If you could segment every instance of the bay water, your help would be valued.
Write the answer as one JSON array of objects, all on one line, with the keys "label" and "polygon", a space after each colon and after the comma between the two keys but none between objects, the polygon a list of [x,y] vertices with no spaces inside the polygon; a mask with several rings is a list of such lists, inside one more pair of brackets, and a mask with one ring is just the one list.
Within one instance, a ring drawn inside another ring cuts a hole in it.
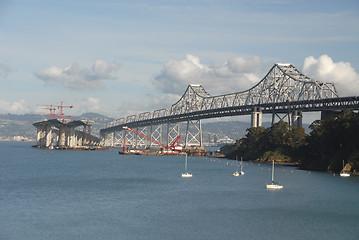
[{"label": "bay water", "polygon": [[188,157],[188,168],[193,174],[192,178],[181,178],[181,174],[184,170],[185,156],[155,156],[119,155],[118,150],[100,151],[79,151],[43,150],[32,148],[30,142],[0,142],[0,240],[101,239],[145,240],[220,239],[359,239],[359,177],[344,178],[328,173],[314,172],[299,170],[293,167],[275,166],[275,180],[285,186],[280,190],[267,190],[265,186],[271,182],[271,165],[244,162],[244,175],[236,178],[232,174],[237,168],[235,162],[225,159],[202,157]]}]

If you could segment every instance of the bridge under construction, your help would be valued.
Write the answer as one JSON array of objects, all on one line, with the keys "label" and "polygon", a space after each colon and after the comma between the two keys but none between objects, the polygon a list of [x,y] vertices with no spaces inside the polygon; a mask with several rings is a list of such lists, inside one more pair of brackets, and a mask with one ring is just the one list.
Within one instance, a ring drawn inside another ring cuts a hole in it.
[{"label": "bridge under construction", "polygon": [[[37,130],[37,143],[36,147],[43,148],[70,149],[86,150],[91,149],[97,149],[101,140],[97,137],[91,135],[91,128],[93,121],[84,120],[80,120],[58,119],[51,119],[49,120],[45,120],[33,123]],[[82,131],[75,128],[83,127]]]},{"label": "bridge under construction", "polygon": [[[302,112],[327,111],[340,111],[346,109],[359,110],[359,97],[339,97],[334,84],[316,81],[299,72],[292,64],[282,63],[276,63],[261,81],[248,90],[240,92],[216,96],[212,96],[199,84],[190,84],[180,99],[169,108],[161,109],[129,116],[107,123],[106,127],[100,131],[101,145],[105,146],[118,147],[128,145],[134,148],[143,148],[160,147],[156,142],[162,142],[163,137],[166,145],[170,146],[178,137],[182,135],[184,149],[193,149],[203,148],[201,120],[204,119],[243,115],[251,115],[251,127],[258,127],[262,125],[262,114],[272,114],[272,124],[279,120],[286,120],[290,126],[294,128],[302,125]],[[134,129],[141,134],[133,134],[127,127]],[[156,141],[148,141],[152,138]]]}]

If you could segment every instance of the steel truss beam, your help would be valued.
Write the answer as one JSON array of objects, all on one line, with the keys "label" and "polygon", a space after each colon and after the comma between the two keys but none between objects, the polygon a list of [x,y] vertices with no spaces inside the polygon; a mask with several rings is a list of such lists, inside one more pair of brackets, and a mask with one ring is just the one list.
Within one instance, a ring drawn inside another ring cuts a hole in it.
[{"label": "steel truss beam", "polygon": [[[151,138],[158,142],[162,143],[162,124],[158,125],[150,125],[150,138]],[[154,142],[151,141],[150,143],[150,147],[160,147],[159,145]]]},{"label": "steel truss beam", "polygon": [[190,120],[188,121],[187,122],[187,127],[185,141],[185,147],[194,147],[192,146],[198,147],[202,147],[202,135],[201,120],[196,120],[194,121]]},{"label": "steel truss beam", "polygon": [[115,132],[114,135],[114,143],[113,147],[123,147],[124,143],[124,131],[117,131],[119,132]]},{"label": "steel truss beam", "polygon": [[[149,145],[147,144],[148,140],[145,138],[141,136],[136,134],[136,148],[144,148]],[[147,126],[142,126],[144,127],[137,127],[136,131],[147,136]]]},{"label": "steel truss beam", "polygon": [[[130,116],[108,123],[104,129],[101,129],[101,133],[117,131],[121,131],[123,126],[128,126],[132,128],[150,126],[158,126],[164,124],[175,124],[180,122],[195,121],[202,119],[241,115],[250,115],[255,107],[261,107],[263,114],[286,114],[293,111],[299,111],[306,112],[328,110],[358,109],[359,101],[358,97],[339,97],[333,83],[324,83],[313,80],[301,73],[291,64],[284,64],[276,63],[262,80],[250,89],[246,91],[217,96],[212,96],[200,85],[190,84],[181,98],[174,104],[170,108],[162,109]],[[151,137],[153,138],[156,132],[151,130]],[[159,132],[156,137],[159,138]]]},{"label": "steel truss beam", "polygon": [[181,135],[180,132],[180,124],[179,122],[177,123],[168,123],[167,126],[167,146],[169,146]]}]

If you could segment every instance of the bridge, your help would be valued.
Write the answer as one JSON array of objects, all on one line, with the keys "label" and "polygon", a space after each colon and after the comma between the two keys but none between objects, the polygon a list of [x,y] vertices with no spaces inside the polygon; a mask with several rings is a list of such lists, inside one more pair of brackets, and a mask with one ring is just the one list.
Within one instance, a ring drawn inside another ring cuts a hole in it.
[{"label": "bridge", "polygon": [[[58,149],[86,149],[100,144],[100,138],[91,135],[91,126],[93,123],[93,121],[83,120],[72,120],[60,118],[61,119],[56,119],[44,120],[33,123],[33,125],[37,130],[37,142],[36,147],[45,148],[54,147]],[[83,127],[83,131],[77,130],[78,127]]]},{"label": "bridge", "polygon": [[[303,74],[291,64],[283,63],[276,63],[261,81],[248,90],[240,92],[216,96],[212,96],[200,85],[190,84],[180,99],[169,108],[161,109],[129,116],[107,123],[105,128],[100,131],[101,144],[105,146],[117,146],[130,145],[134,148],[155,147],[156,144],[130,132],[126,131],[125,127],[136,128],[141,133],[161,142],[164,135],[168,146],[181,134],[181,125],[184,125],[185,147],[202,147],[202,135],[201,120],[204,119],[243,115],[251,115],[251,127],[259,127],[262,123],[262,114],[272,114],[272,124],[277,120],[288,118],[288,122],[291,127],[298,127],[302,125],[302,112],[331,111],[350,109],[359,110],[359,97],[339,97],[334,84],[321,82],[312,79]],[[166,128],[165,134],[162,128]]]}]

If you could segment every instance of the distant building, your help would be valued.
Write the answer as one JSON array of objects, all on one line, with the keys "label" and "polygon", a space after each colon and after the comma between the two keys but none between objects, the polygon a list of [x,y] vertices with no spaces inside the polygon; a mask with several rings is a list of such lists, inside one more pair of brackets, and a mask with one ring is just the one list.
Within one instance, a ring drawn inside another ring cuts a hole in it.
[{"label": "distant building", "polygon": [[232,139],[231,139],[227,136],[224,137],[224,138],[217,140],[217,142],[219,145],[226,144],[234,144],[236,141]]}]

